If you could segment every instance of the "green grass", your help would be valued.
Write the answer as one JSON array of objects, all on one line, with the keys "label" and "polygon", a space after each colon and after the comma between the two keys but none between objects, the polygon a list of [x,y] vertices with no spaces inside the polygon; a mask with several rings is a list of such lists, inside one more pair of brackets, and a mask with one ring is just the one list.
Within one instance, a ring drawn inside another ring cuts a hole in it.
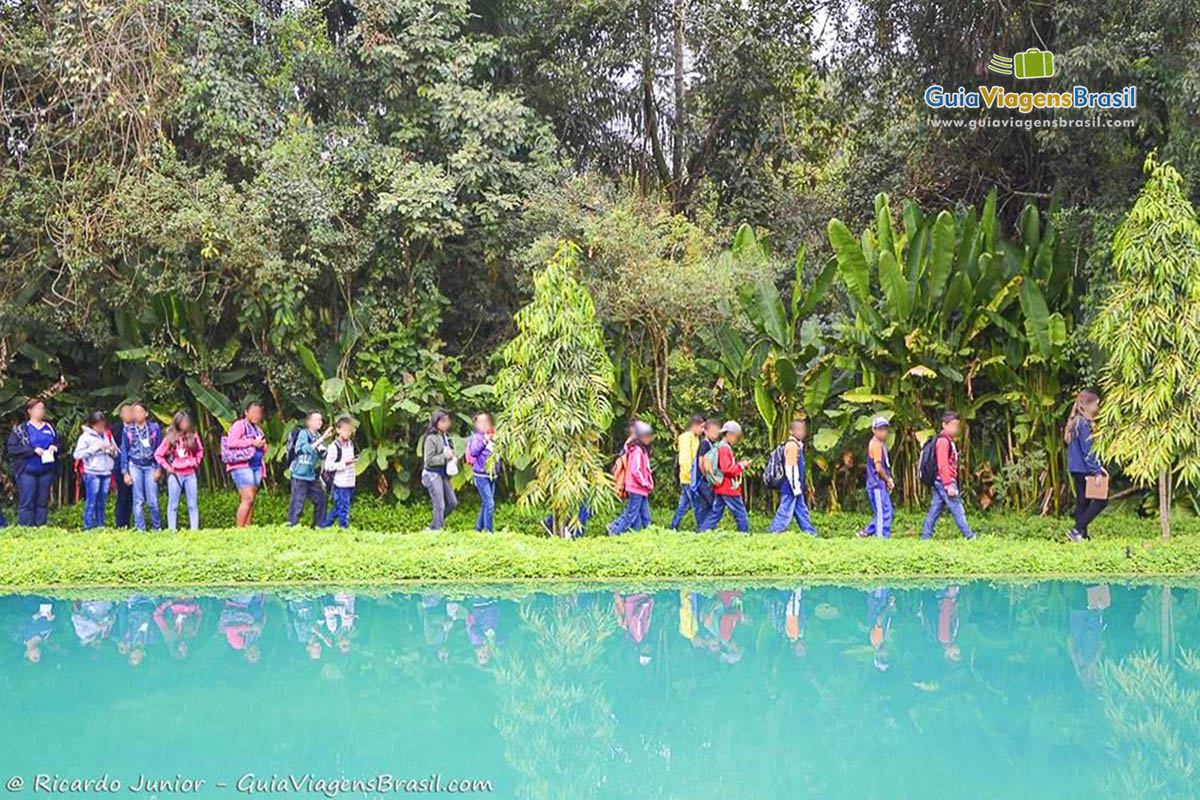
[{"label": "green grass", "polygon": [[[9,528],[0,533],[0,586],[10,590],[79,586],[234,586],[246,584],[395,584],[403,582],[514,582],[534,579],[568,581],[718,578],[774,579],[801,576],[809,580],[919,579],[945,577],[1180,577],[1200,575],[1200,525],[1194,517],[1180,518],[1173,541],[1164,545],[1153,522],[1122,513],[1106,513],[1094,525],[1091,543],[1073,544],[1064,539],[1065,519],[977,514],[972,520],[981,538],[964,542],[948,519],[941,522],[934,542],[919,541],[920,513],[900,512],[892,541],[858,540],[853,535],[866,518],[856,513],[813,515],[823,537],[817,541],[801,534],[765,535],[766,516],[753,516],[754,535],[744,537],[726,528],[702,535],[656,528],[620,537],[603,536],[597,520],[582,541],[562,541],[545,537],[534,515],[512,506],[498,508],[497,523],[503,530],[491,536],[467,530],[424,533],[429,511],[419,506],[395,506],[364,501],[355,507],[350,531],[295,529],[267,523],[250,529],[209,529],[193,532],[78,531],[56,526],[40,529]],[[224,494],[205,496],[205,519],[231,519],[235,498]],[[258,522],[277,523],[285,511],[282,498],[265,495],[256,513]],[[471,527],[475,510],[466,507],[450,518],[455,527]],[[77,522],[77,508],[55,511],[53,523]],[[669,521],[670,509],[655,509],[656,523]]]}]

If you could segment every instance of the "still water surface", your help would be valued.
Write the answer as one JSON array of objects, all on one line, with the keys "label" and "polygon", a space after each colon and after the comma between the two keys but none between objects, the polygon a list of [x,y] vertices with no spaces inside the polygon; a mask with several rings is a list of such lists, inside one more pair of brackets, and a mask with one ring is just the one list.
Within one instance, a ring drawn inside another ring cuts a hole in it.
[{"label": "still water surface", "polygon": [[[10,596],[0,598],[0,621],[8,643],[0,653],[0,690],[6,723],[0,729],[0,780],[21,775],[27,797],[37,774],[64,781],[101,778],[121,781],[121,797],[165,779],[199,797],[242,796],[236,789],[258,788],[260,796],[319,797],[339,780],[391,775],[396,780],[485,781],[478,796],[530,798],[884,798],[963,796],[998,798],[1188,797],[1200,795],[1200,661],[1190,653],[1200,642],[1200,593],[1193,589],[1058,582],[1029,585],[975,583],[922,588],[804,586],[748,589],[685,586],[669,590],[485,596],[270,593],[214,597],[129,596],[98,599]],[[311,779],[308,792],[267,783]],[[360,788],[341,784],[338,796],[364,796]],[[159,787],[142,796],[179,796]]]}]

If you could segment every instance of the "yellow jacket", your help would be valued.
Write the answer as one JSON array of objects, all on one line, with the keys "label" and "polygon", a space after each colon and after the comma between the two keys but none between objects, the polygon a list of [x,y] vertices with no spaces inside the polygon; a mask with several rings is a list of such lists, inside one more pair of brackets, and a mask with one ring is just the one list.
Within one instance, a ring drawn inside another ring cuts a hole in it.
[{"label": "yellow jacket", "polygon": [[686,487],[691,484],[693,468],[699,447],[699,438],[689,430],[685,430],[678,437],[677,441],[679,472],[679,478],[681,485]]}]

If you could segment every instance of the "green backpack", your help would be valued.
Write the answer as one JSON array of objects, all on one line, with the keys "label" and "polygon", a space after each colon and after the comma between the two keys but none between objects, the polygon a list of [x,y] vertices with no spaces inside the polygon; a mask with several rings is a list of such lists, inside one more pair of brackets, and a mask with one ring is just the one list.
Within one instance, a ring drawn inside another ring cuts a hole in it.
[{"label": "green backpack", "polygon": [[729,445],[723,441],[715,443],[706,455],[702,467],[703,475],[710,486],[715,487],[723,483],[725,478],[724,474],[719,467],[719,449],[723,447],[731,449]]}]

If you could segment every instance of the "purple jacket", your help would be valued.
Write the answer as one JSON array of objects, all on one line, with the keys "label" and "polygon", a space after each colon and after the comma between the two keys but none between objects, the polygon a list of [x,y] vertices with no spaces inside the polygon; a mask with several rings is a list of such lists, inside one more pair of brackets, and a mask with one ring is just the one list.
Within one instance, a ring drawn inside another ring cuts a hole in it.
[{"label": "purple jacket", "polygon": [[487,478],[494,478],[499,470],[499,460],[489,469],[488,463],[492,453],[492,443],[483,435],[477,432],[469,438],[466,450],[471,461],[474,474]]}]

